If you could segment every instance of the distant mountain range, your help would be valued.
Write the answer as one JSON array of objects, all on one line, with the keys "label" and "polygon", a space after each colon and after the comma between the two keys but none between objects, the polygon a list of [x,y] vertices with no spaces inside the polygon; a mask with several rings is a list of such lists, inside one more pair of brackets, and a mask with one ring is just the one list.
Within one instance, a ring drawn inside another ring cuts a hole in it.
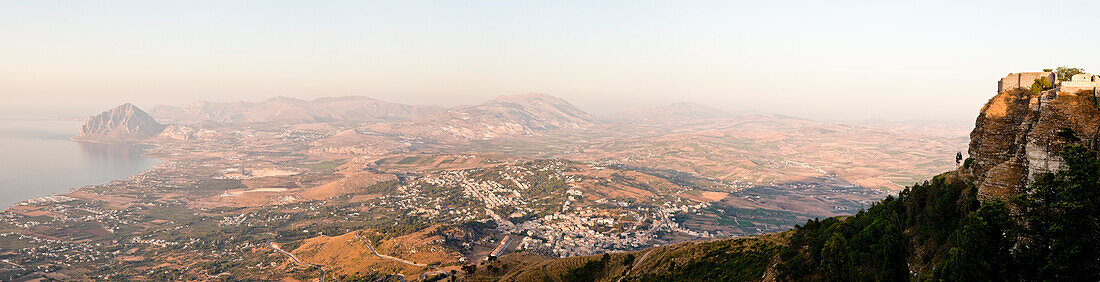
[{"label": "distant mountain range", "polygon": [[[444,108],[439,106],[411,105],[387,102],[361,96],[330,97],[307,100],[279,97],[257,102],[201,102],[181,107],[161,105],[154,108],[151,115],[155,119],[148,121],[135,121],[148,128],[150,132],[135,132],[119,129],[119,133],[108,133],[117,124],[85,125],[92,128],[73,139],[93,139],[108,135],[99,139],[114,139],[132,141],[144,139],[164,128],[157,121],[186,125],[206,122],[223,123],[253,123],[294,124],[343,122],[364,124],[355,132],[390,134],[439,140],[482,140],[506,137],[544,135],[553,131],[590,129],[595,130],[614,131],[615,125],[652,125],[648,128],[673,129],[688,123],[727,120],[743,119],[754,115],[734,113],[695,103],[682,102],[656,107],[630,110],[609,115],[601,119],[580,109],[563,99],[545,94],[529,93],[525,94],[501,96],[477,105]],[[136,119],[150,116],[130,105],[135,112],[140,112]],[[776,115],[765,115],[780,118],[790,118]],[[630,126],[630,130],[638,130],[637,126]],[[930,131],[944,131],[938,127]],[[598,129],[592,125],[602,125]]]},{"label": "distant mountain range", "polygon": [[[257,102],[231,102],[227,103],[201,102],[182,107],[161,105],[153,109],[152,116],[163,122],[186,124],[205,122],[232,123],[270,123],[293,124],[328,122],[359,122],[374,123],[367,126],[367,130],[434,138],[486,139],[507,136],[522,136],[539,135],[551,130],[584,128],[604,121],[580,109],[560,98],[544,94],[529,93],[525,94],[501,96],[477,105],[456,107],[448,109],[437,106],[410,105],[386,102],[360,96],[321,98],[310,101],[284,97],[279,97]],[[659,107],[633,110],[607,116],[606,121],[655,124],[699,120],[732,118],[738,115],[694,103],[682,102]]]},{"label": "distant mountain range", "polygon": [[375,131],[435,138],[487,139],[508,136],[537,135],[553,130],[583,128],[599,122],[599,119],[581,110],[564,100],[553,96],[542,94],[523,94],[517,95],[501,96],[478,105],[457,107],[422,119],[402,123],[370,125],[368,129]]},{"label": "distant mountain range", "polygon": [[88,118],[77,135],[72,140],[110,143],[137,142],[157,135],[164,130],[166,126],[157,122],[153,117],[130,103],[127,103],[97,115]]},{"label": "distant mountain range", "polygon": [[184,107],[176,107],[163,105],[155,107],[151,114],[159,120],[176,123],[220,122],[225,123],[260,123],[265,122],[294,124],[324,122],[338,122],[342,121],[355,122],[403,121],[421,118],[445,110],[438,106],[408,105],[381,101],[361,96],[347,96],[341,97],[321,98],[309,101],[285,97],[279,97],[257,102],[234,102],[228,103],[200,102]]},{"label": "distant mountain range", "polygon": [[[176,124],[193,124],[206,122],[225,123],[261,123],[294,124],[336,122],[362,122],[366,131],[432,138],[477,140],[511,136],[534,136],[561,129],[581,129],[605,122],[560,98],[545,94],[530,93],[526,94],[501,96],[477,105],[456,107],[448,109],[437,106],[411,105],[387,102],[361,96],[354,96],[319,98],[311,101],[284,97],[278,97],[256,102],[201,102],[181,107],[157,105],[149,115],[131,104],[126,104],[90,119],[74,140],[106,142],[136,142],[155,136],[166,127],[161,122]],[[657,124],[697,120],[733,118],[735,114],[693,103],[682,102],[659,107],[627,111],[609,116],[607,121]]]},{"label": "distant mountain range", "polygon": [[606,119],[612,121],[622,121],[652,123],[661,123],[694,120],[724,119],[737,117],[739,115],[725,111],[694,103],[686,102],[681,102],[662,106],[642,109],[630,110],[610,115]]},{"label": "distant mountain range", "polygon": [[[600,122],[598,118],[574,106],[563,99],[545,94],[530,93],[526,94],[500,96],[484,103],[472,106],[461,106],[449,109],[432,105],[411,105],[387,102],[361,96],[327,97],[310,101],[286,97],[277,97],[258,102],[247,102],[243,101],[222,103],[204,101],[181,107],[162,105],[156,106],[150,114],[160,121],[174,123],[218,122],[225,123],[260,123],[264,122],[301,123],[345,121],[358,122],[387,121],[411,121],[421,119],[439,120],[448,115],[462,115],[469,116],[492,115],[502,119],[525,122],[545,121],[551,123],[546,125],[527,124],[535,128],[566,128],[573,124]],[[606,116],[606,121],[630,121],[661,122],[700,119],[719,119],[736,117],[736,114],[692,102],[680,102],[658,107],[630,110]]]}]

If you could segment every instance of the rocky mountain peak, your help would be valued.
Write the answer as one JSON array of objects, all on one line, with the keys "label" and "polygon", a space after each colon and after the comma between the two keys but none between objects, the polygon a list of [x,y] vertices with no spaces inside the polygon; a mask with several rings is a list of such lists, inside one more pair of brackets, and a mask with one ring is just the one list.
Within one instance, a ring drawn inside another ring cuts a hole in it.
[{"label": "rocky mountain peak", "polygon": [[113,143],[128,142],[138,142],[155,136],[165,129],[165,125],[159,123],[151,116],[132,104],[126,103],[97,115],[89,117],[82,126],[80,131],[72,140]]}]

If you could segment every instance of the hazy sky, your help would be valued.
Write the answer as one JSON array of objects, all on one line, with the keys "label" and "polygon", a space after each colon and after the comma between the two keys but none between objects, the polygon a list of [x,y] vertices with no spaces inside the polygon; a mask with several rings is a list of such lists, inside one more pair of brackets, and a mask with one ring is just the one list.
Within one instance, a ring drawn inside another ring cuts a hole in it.
[{"label": "hazy sky", "polygon": [[222,101],[259,100],[281,95],[307,99],[326,96],[363,95],[394,102],[448,106],[478,103],[498,95],[537,92],[563,97],[583,109],[598,114],[681,101],[697,102],[725,109],[771,112],[821,119],[973,120],[982,104],[994,94],[997,79],[1008,72],[1033,71],[1061,65],[1100,68],[1099,1],[902,1],[716,1],[712,2],[574,1],[321,2],[221,1],[34,1],[0,1],[0,114],[91,114],[128,101],[146,108],[156,104],[184,105],[200,100]]}]

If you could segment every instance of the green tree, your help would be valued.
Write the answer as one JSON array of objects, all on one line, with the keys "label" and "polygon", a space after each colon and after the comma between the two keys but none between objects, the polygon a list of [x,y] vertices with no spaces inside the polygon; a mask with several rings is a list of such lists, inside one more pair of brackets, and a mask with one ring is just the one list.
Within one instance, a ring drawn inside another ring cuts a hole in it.
[{"label": "green tree", "polygon": [[1042,91],[1051,89],[1053,88],[1053,84],[1045,78],[1040,78],[1035,80],[1031,86],[1030,85],[1029,92],[1033,95],[1038,94]]},{"label": "green tree", "polygon": [[877,259],[884,265],[881,266],[882,270],[877,273],[879,276],[877,280],[882,281],[901,281],[908,280],[909,276],[909,271],[906,259],[907,255],[906,238],[902,230],[898,227],[897,220],[892,220],[885,228],[883,233],[877,245],[880,254]]},{"label": "green tree", "polygon": [[1084,69],[1080,68],[1074,68],[1062,66],[1055,69],[1054,71],[1058,79],[1064,81],[1068,80],[1074,75],[1084,73]]},{"label": "green tree", "polygon": [[822,261],[822,265],[826,279],[830,281],[852,281],[852,267],[850,262],[847,241],[844,237],[839,234],[835,233],[825,243],[821,252]]},{"label": "green tree", "polygon": [[1045,90],[1050,89],[1052,89],[1054,86],[1051,81],[1048,81],[1045,77],[1034,80],[1036,85]]},{"label": "green tree", "polygon": [[1096,152],[1083,145],[1069,145],[1060,154],[1064,160],[1067,168],[1056,173],[1046,173],[1038,176],[1026,192],[1014,198],[1024,222],[1021,234],[1023,238],[1019,254],[1017,258],[1023,269],[1022,274],[1024,279],[1035,280],[1100,281],[1100,213],[1100,162],[1096,157]]},{"label": "green tree", "polygon": [[1016,224],[1009,216],[1005,203],[998,200],[992,200],[984,203],[980,209],[970,214],[967,218],[963,220],[961,228],[952,237],[951,246],[946,257],[935,270],[934,276],[939,280],[952,281],[1009,281],[1014,276],[1013,259],[1010,251],[1016,240]]}]

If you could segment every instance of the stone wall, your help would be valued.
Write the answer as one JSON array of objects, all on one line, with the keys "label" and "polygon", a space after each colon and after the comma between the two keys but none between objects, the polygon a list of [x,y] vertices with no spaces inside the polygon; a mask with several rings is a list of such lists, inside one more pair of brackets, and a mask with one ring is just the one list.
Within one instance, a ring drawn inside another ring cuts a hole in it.
[{"label": "stone wall", "polygon": [[1025,72],[1021,73],[1011,73],[999,80],[998,85],[997,93],[1003,92],[1017,88],[1029,89],[1036,79],[1045,78],[1052,83],[1056,83],[1056,75],[1052,72]]},{"label": "stone wall", "polygon": [[1058,90],[1065,93],[1075,93],[1084,90],[1096,91],[1100,86],[1100,76],[1093,75],[1086,73],[1073,75],[1070,80],[1061,82]]}]

